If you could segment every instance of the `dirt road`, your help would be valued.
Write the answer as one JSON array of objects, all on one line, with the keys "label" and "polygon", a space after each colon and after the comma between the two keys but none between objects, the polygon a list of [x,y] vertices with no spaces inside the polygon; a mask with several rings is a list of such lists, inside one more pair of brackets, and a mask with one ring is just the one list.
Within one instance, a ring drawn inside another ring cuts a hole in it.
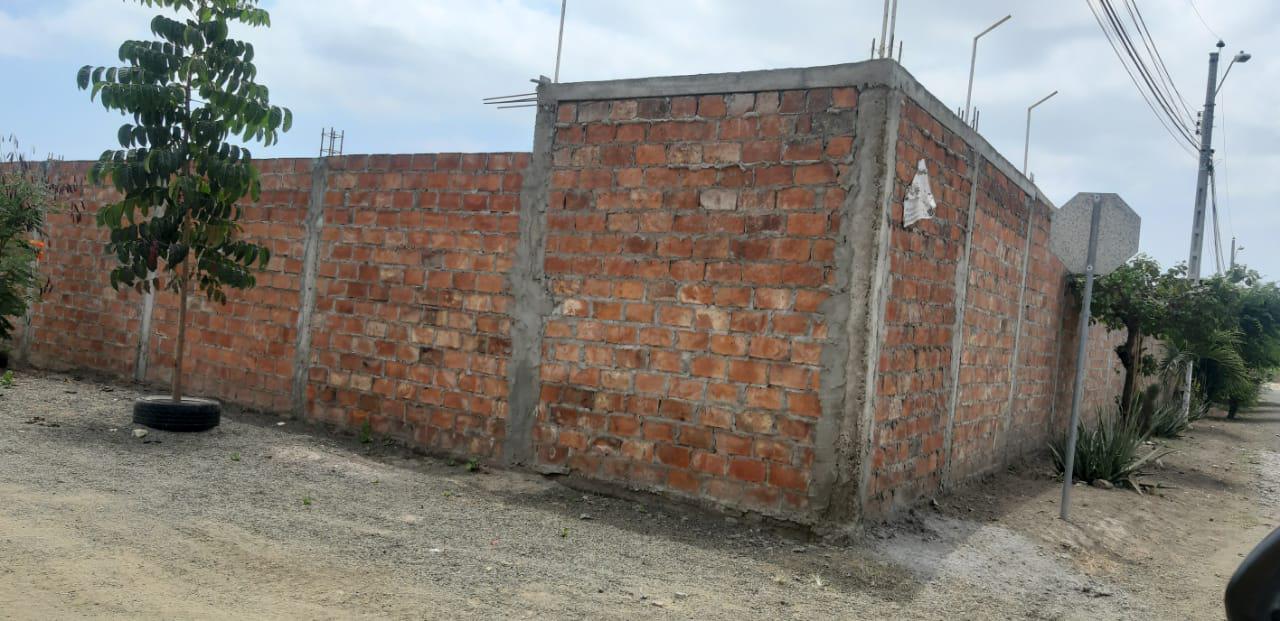
[{"label": "dirt road", "polygon": [[760,527],[751,520],[585,494],[529,474],[479,471],[413,455],[396,447],[335,436],[304,424],[245,413],[232,414],[213,432],[186,436],[153,431],[137,439],[128,420],[133,388],[26,371],[0,393],[0,619],[135,618],[687,618],[738,619],[1031,618],[1036,619],[1219,618],[1221,587],[1240,556],[1276,524],[1280,471],[1280,408],[1271,405],[1236,422],[1203,420],[1148,479],[1172,486],[1157,495],[1079,487],[1073,524],[1057,521],[1056,486],[1043,463],[1032,463],[839,546]]}]

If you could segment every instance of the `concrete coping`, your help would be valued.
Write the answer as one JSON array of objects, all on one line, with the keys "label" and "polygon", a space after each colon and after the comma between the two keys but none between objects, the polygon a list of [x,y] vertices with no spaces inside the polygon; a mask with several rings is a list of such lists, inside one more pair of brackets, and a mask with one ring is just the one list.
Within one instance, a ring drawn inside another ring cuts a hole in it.
[{"label": "concrete coping", "polygon": [[875,59],[859,62],[825,66],[736,72],[566,83],[544,83],[540,88],[542,99],[554,101],[583,101],[677,96],[843,87],[886,87],[900,91],[975,149],[977,153],[1012,180],[1021,190],[1056,209],[1053,204],[1035,184],[1002,155],[980,134],[961,120],[957,114],[930,92],[900,64],[891,59]]}]

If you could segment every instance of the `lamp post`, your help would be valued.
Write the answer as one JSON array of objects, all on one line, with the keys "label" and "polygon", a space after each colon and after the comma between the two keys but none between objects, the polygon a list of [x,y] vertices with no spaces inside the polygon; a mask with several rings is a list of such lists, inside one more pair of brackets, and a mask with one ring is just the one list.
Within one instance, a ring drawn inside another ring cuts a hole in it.
[{"label": "lamp post", "polygon": [[[1235,55],[1224,74],[1221,82],[1217,78],[1217,71],[1221,49],[1225,47],[1225,42],[1219,41],[1215,46],[1219,49],[1210,53],[1205,102],[1200,124],[1200,136],[1199,163],[1193,215],[1193,224],[1188,264],[1188,278],[1194,283],[1200,280],[1206,199],[1208,182],[1212,167],[1212,138],[1214,109],[1217,94],[1234,64],[1249,62],[1251,55],[1242,51]],[[1184,379],[1183,414],[1189,414],[1193,370],[1192,364],[1187,362]]]},{"label": "lamp post", "polygon": [[1024,149],[1024,157],[1023,170],[1024,176],[1028,174],[1029,141],[1031,122],[1031,114],[1033,109],[1044,103],[1051,98],[1058,94],[1059,91],[1056,90],[1049,94],[1028,107],[1027,112],[1025,136]]},{"label": "lamp post", "polygon": [[1010,14],[999,20],[974,37],[972,47],[971,60],[965,108],[963,119],[968,122],[970,117],[972,92],[976,65],[976,52],[979,39],[1007,21],[1013,16]]}]

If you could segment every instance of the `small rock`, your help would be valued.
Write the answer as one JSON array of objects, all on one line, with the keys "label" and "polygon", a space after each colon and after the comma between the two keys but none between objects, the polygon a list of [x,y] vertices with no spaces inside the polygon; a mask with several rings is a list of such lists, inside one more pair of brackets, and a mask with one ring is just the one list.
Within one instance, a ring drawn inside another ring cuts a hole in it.
[{"label": "small rock", "polygon": [[1114,485],[1110,481],[1103,479],[1095,479],[1092,483],[1093,486],[1100,489],[1109,490],[1114,488]]},{"label": "small rock", "polygon": [[580,514],[579,519],[584,521],[594,519],[588,514],[583,513],[585,514]]},{"label": "small rock", "polygon": [[145,429],[134,429],[132,433],[134,437],[139,439],[143,438],[147,436],[149,432]]},{"label": "small rock", "polygon": [[684,592],[675,592],[673,596],[677,599],[684,599],[688,597],[688,594]]},{"label": "small rock", "polygon": [[277,426],[283,426],[287,423],[283,422],[285,421],[281,421],[276,423]]},{"label": "small rock", "polygon": [[801,554],[806,552],[807,551],[806,547],[802,546],[800,546],[792,549],[793,554],[794,553]]}]

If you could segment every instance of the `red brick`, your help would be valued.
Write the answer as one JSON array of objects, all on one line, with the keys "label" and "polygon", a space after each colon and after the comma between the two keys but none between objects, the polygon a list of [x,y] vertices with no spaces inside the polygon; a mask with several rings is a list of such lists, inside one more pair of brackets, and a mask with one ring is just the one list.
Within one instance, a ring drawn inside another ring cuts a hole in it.
[{"label": "red brick", "polygon": [[701,377],[724,378],[727,366],[725,360],[721,358],[712,356],[701,356],[693,359],[691,363],[690,372],[692,375]]},{"label": "red brick", "polygon": [[728,372],[728,378],[731,380],[744,383],[759,384],[765,384],[768,369],[767,365],[762,363],[740,360],[734,360],[729,363]]},{"label": "red brick", "polygon": [[759,483],[765,481],[766,469],[764,462],[751,459],[735,458],[730,463],[728,473],[729,477],[736,480]]},{"label": "red brick", "polygon": [[752,441],[750,437],[742,435],[720,432],[715,432],[715,443],[717,453],[727,455],[750,455],[752,450]]},{"label": "red brick", "polygon": [[769,484],[778,487],[795,490],[803,490],[807,488],[807,481],[805,476],[800,470],[779,464],[772,464],[769,468]]},{"label": "red brick", "polygon": [[690,448],[668,444],[661,444],[656,447],[655,454],[658,461],[663,464],[677,468],[689,468],[692,452]]},{"label": "red brick", "polygon": [[748,347],[748,341],[746,337],[734,335],[712,335],[710,338],[710,350],[714,353],[722,355],[737,356],[741,356],[746,355]]}]

